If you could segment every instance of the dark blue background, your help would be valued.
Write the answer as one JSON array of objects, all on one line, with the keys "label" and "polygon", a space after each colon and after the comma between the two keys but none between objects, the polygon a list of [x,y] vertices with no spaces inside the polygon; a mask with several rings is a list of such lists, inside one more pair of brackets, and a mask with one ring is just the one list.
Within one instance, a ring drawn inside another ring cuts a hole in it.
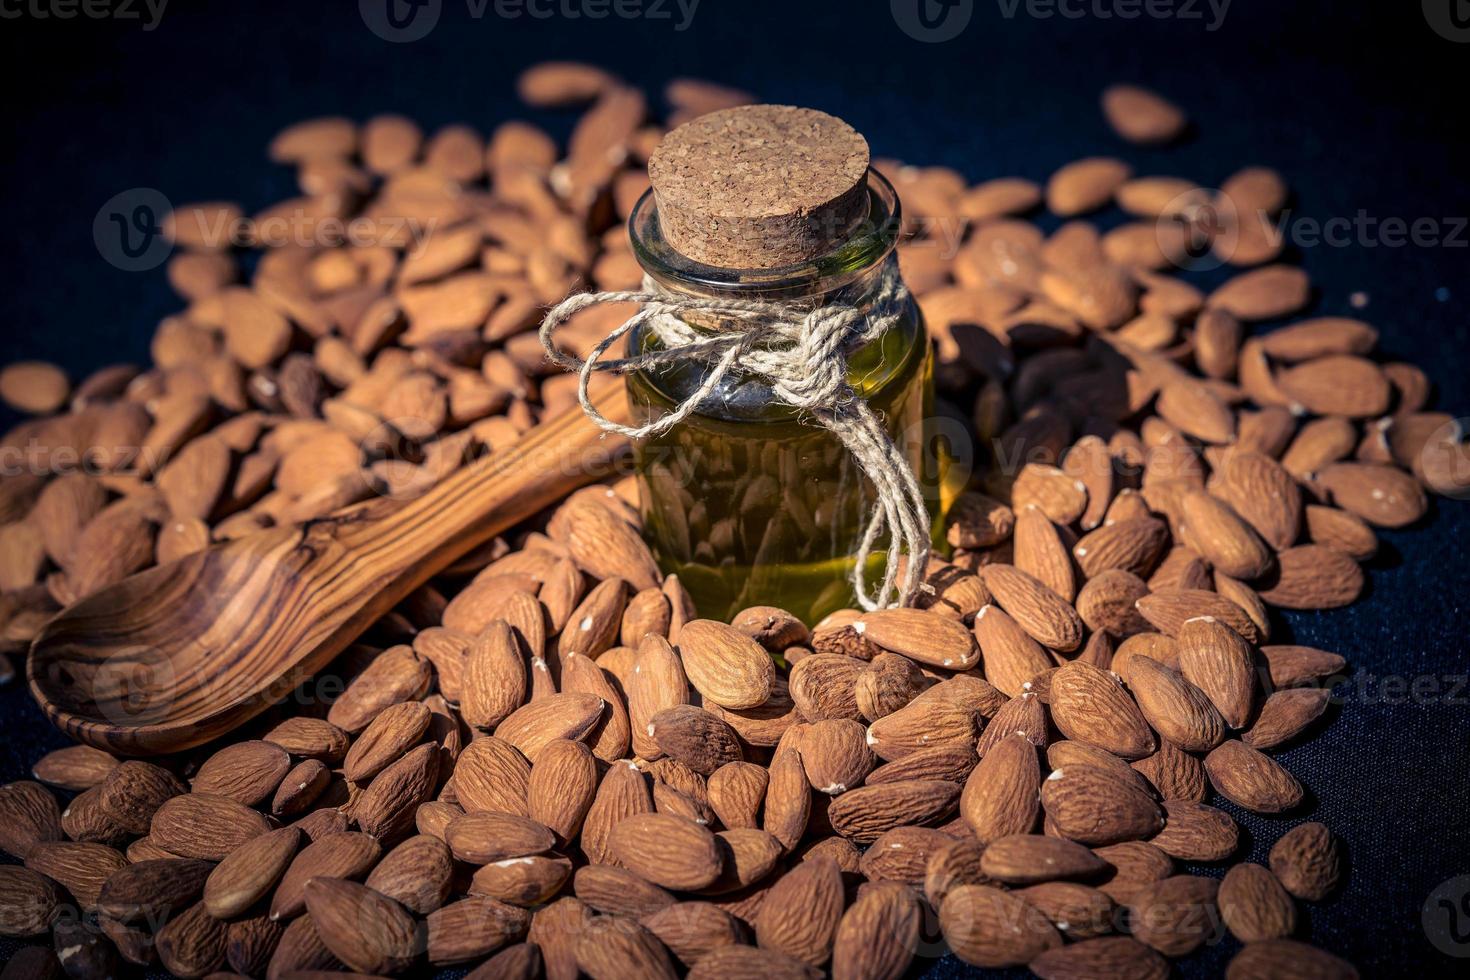
[{"label": "dark blue background", "polygon": [[[92,241],[92,219],[107,199],[130,188],[155,187],[174,202],[233,198],[252,210],[294,193],[289,173],[264,161],[264,145],[285,124],[311,115],[404,112],[428,128],[463,120],[486,131],[513,114],[531,118],[564,136],[571,117],[530,112],[514,100],[513,79],[526,64],[550,57],[596,60],[656,94],[664,80],[683,73],[746,87],[768,100],[816,106],[846,118],[868,137],[876,153],[958,168],[972,180],[1011,174],[1041,179],[1067,160],[1098,152],[1123,154],[1145,172],[1178,173],[1212,186],[1246,162],[1277,166],[1296,190],[1292,213],[1303,218],[1434,218],[1447,234],[1470,210],[1464,125],[1470,48],[1434,33],[1417,2],[1234,0],[1217,31],[1203,19],[1034,18],[998,0],[974,0],[970,24],[952,41],[925,44],[901,32],[887,2],[702,0],[687,31],[674,31],[674,20],[505,19],[445,0],[440,25],[420,42],[390,45],[366,29],[355,0],[201,4],[174,0],[153,32],[130,20],[0,19],[9,149],[4,154],[0,362],[29,356],[60,361],[76,375],[117,360],[144,361],[155,322],[180,308],[161,272],[126,273],[105,262]],[[1330,728],[1281,757],[1314,793],[1307,811],[1279,821],[1237,814],[1258,862],[1283,829],[1308,816],[1333,826],[1351,850],[1351,876],[1340,894],[1312,911],[1304,933],[1375,975],[1438,972],[1464,966],[1428,943],[1420,909],[1438,883],[1470,872],[1465,663],[1470,507],[1439,500],[1423,526],[1387,535],[1368,597],[1346,611],[1286,616],[1277,635],[1343,652],[1359,672]],[[1368,295],[1364,316],[1382,330],[1384,353],[1425,366],[1447,411],[1467,415],[1467,237],[1462,228],[1457,247],[1309,246],[1295,251],[1318,285],[1317,311],[1348,315],[1354,291]],[[1095,105],[1102,85],[1118,79],[1149,83],[1187,107],[1199,128],[1193,140],[1167,151],[1129,149],[1109,133]],[[42,750],[60,743],[15,683],[0,692],[0,778],[18,779]],[[1236,945],[1228,940],[1180,964],[1186,976],[1217,975]],[[1438,685],[1433,696],[1392,695],[1384,675]],[[934,975],[964,972],[951,958]]]}]

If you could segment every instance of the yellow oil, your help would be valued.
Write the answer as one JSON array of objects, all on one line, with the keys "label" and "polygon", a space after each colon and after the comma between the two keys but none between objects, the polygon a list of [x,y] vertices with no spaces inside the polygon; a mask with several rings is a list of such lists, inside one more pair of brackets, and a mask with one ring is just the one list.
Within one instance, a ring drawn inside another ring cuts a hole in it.
[{"label": "yellow oil", "polygon": [[[754,604],[779,606],[812,624],[832,611],[855,604],[850,578],[874,493],[848,451],[834,435],[788,406],[773,402],[760,382],[737,382],[728,386],[715,410],[707,408],[665,433],[636,445],[645,534],[666,573],[677,573],[703,616],[725,619]],[[916,309],[902,323],[854,355],[849,362],[849,383],[885,420],[888,431],[903,450],[924,487],[936,525],[941,506],[938,493],[944,462],[929,444],[929,425],[934,416],[932,362],[927,337]],[[703,366],[683,364],[653,376],[640,372],[629,377],[629,396],[638,425],[667,413],[677,401],[673,393],[690,390]],[[865,571],[870,591],[882,575],[884,553],[880,548]],[[635,339],[636,348],[649,351],[657,343],[648,333]]]}]

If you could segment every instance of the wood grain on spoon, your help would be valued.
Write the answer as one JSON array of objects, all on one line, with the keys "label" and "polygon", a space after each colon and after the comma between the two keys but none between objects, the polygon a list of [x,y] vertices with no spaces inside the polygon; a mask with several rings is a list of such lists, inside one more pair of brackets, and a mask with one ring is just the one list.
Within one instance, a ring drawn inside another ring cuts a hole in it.
[{"label": "wood grain on spoon", "polygon": [[[35,639],[27,668],[31,690],[50,720],[74,739],[128,755],[179,751],[214,739],[265,709],[321,668],[403,598],[463,554],[585,484],[606,475],[629,446],[625,438],[604,433],[574,409],[535,428],[514,446],[463,469],[414,501],[375,500],[303,526],[273,529],[231,541],[128,578],[62,611]],[[626,423],[628,409],[620,382],[600,379],[592,390],[608,417]]]}]

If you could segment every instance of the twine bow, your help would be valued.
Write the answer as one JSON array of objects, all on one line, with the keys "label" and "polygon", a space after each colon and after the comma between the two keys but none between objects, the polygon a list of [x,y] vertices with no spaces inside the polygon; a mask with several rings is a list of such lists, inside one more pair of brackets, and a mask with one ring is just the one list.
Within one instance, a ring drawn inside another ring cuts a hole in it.
[{"label": "twine bow", "polygon": [[[907,603],[919,589],[929,552],[929,515],[917,478],[875,411],[848,385],[848,357],[898,324],[909,295],[891,258],[884,267],[871,314],[847,304],[818,307],[802,314],[788,305],[730,298],[708,299],[673,294],[645,277],[642,290],[577,294],[550,310],[540,327],[540,338],[552,362],[579,373],[578,398],[585,413],[600,427],[638,440],[663,433],[689,418],[733,369],[765,380],[782,403],[805,412],[838,437],[874,486],[877,498],[862,535],[851,578],[858,600],[865,610],[890,607],[896,587],[900,603]],[[710,365],[701,384],[669,413],[641,427],[626,426],[603,417],[589,398],[588,385],[593,371],[608,371],[623,374],[688,360]],[[600,303],[641,303],[641,309],[597,344],[585,360],[557,349],[552,338],[556,329],[577,313]],[[634,328],[647,322],[664,348],[620,359],[602,360],[607,351]],[[868,595],[865,571],[878,537],[892,527],[881,588],[876,596]],[[690,313],[713,315],[734,322],[730,329],[700,334],[681,318]]]}]

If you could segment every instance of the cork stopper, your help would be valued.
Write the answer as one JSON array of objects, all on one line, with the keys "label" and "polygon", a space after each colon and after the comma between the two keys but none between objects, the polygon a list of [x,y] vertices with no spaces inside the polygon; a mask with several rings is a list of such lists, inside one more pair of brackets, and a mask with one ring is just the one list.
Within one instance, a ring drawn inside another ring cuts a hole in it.
[{"label": "cork stopper", "polygon": [[767,269],[798,264],[827,253],[848,237],[867,212],[866,174],[870,159],[867,141],[844,121],[816,110],[780,105],[753,105],[712,112],[669,132],[652,155],[648,165],[662,236],[675,250],[699,263],[729,269]]}]

